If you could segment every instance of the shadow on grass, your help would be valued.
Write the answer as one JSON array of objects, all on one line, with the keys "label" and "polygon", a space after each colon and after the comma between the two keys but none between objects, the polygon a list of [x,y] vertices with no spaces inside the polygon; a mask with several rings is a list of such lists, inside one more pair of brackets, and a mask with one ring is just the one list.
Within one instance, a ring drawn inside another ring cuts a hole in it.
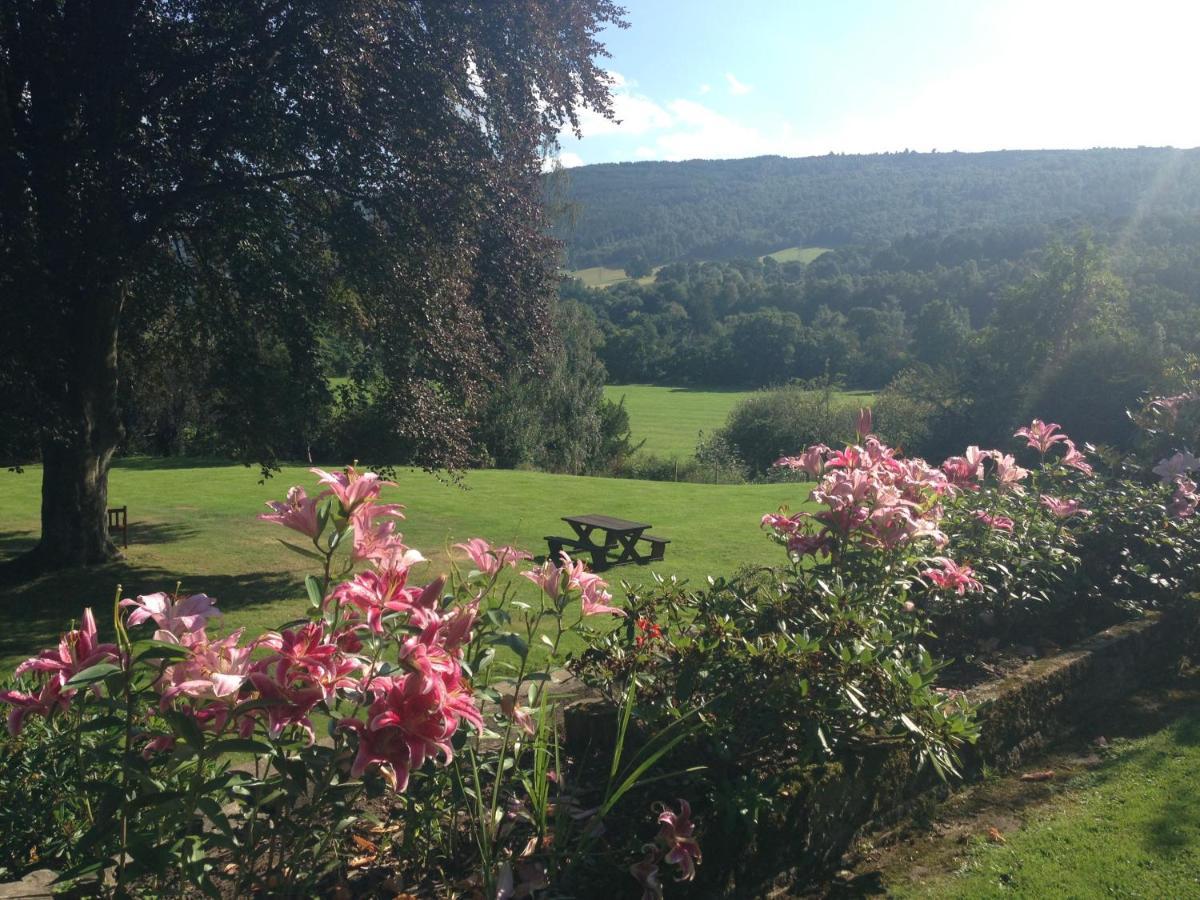
[{"label": "shadow on grass", "polygon": [[228,613],[300,597],[303,592],[294,576],[279,572],[254,572],[229,575],[168,571],[155,567],[130,565],[119,561],[103,566],[50,573],[20,585],[0,587],[0,681],[4,680],[16,662],[42,648],[53,646],[70,623],[78,620],[85,606],[93,608],[102,637],[111,640],[113,636],[112,607],[117,585],[122,585],[122,596],[174,590],[178,582],[183,593],[203,592],[217,599],[220,609]]},{"label": "shadow on grass", "polygon": [[0,561],[23,553],[31,549],[37,542],[37,533],[31,530],[14,530],[10,531],[0,531]]},{"label": "shadow on grass", "polygon": [[[130,521],[129,526],[128,543],[131,547],[139,545],[160,545],[189,538],[198,534],[197,529],[177,523],[147,522]],[[0,564],[32,549],[38,542],[38,532],[33,530],[0,531]],[[9,576],[0,576],[0,591],[13,586]],[[123,537],[118,530],[112,534],[112,538],[119,548],[123,546]]]},{"label": "shadow on grass", "polygon": [[[1036,822],[1037,808],[1054,800],[1065,790],[1094,791],[1134,771],[1153,777],[1177,777],[1177,773],[1159,773],[1181,757],[1194,757],[1200,742],[1200,674],[1193,671],[1108,704],[1074,735],[1037,758],[1025,760],[1017,771],[980,783],[962,806],[935,813],[926,823],[910,822],[902,838],[910,853],[925,840],[939,841],[933,829],[934,822],[977,833],[997,817]],[[1200,813],[1191,790],[1180,790],[1147,820],[1127,826],[1142,833],[1128,836],[1141,842],[1146,852],[1164,861],[1193,850],[1200,830]],[[864,867],[852,879],[828,881],[808,897],[865,898],[887,893],[888,874]],[[1041,768],[1061,769],[1070,779],[1045,783],[1020,782],[1019,772]],[[1094,760],[1100,737],[1113,749],[1093,768],[1078,769],[1083,760]],[[945,862],[935,855],[920,857],[923,865],[939,866]],[[1151,738],[1150,742],[1130,746],[1123,742]],[[961,849],[953,854],[958,866]],[[1164,740],[1153,739],[1165,730]]]},{"label": "shadow on grass", "polygon": [[[136,456],[115,459],[112,464],[112,468],[134,471],[152,471],[228,467],[238,465],[238,461],[225,458],[189,457],[160,457]],[[254,471],[256,466],[246,465],[247,471]]]},{"label": "shadow on grass", "polygon": [[[140,522],[130,521],[129,526],[129,542],[131,546],[141,544],[145,545],[164,544],[188,538],[198,534],[197,530],[191,527],[175,523],[147,522]],[[113,535],[114,540],[120,543],[121,535],[117,533]]]}]

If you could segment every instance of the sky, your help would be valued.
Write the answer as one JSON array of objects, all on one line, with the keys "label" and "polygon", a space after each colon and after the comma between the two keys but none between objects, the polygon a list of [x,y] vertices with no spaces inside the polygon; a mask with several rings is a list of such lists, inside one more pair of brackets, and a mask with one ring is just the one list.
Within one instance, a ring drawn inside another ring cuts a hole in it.
[{"label": "sky", "polygon": [[623,161],[880,152],[1156,146],[1200,147],[1200,0],[766,0],[625,0],[629,29],[605,31],[617,123],[585,110],[582,141],[567,131],[560,136],[559,159],[564,166]]}]

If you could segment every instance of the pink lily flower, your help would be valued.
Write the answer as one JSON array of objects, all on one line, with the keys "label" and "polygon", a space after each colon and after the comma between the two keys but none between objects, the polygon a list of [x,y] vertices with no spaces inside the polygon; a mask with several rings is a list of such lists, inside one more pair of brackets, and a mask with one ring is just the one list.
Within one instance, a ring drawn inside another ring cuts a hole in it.
[{"label": "pink lily flower", "polygon": [[239,629],[227,637],[216,641],[202,639],[190,644],[188,640],[192,635],[185,636],[184,640],[178,640],[169,632],[163,632],[164,638],[190,648],[190,658],[171,665],[164,674],[167,687],[161,692],[164,705],[181,695],[196,699],[205,699],[229,702],[235,700],[250,673],[252,646],[238,647],[243,630]]},{"label": "pink lily flower", "polygon": [[396,531],[396,524],[394,520],[380,519],[385,515],[394,515],[398,518],[403,518],[398,513],[380,512],[383,507],[367,503],[359,506],[350,516],[354,532],[354,540],[352,550],[352,561],[356,563],[369,561],[386,568],[410,567],[425,560],[420,552],[404,545],[402,533]]},{"label": "pink lily flower", "polygon": [[[83,613],[80,628],[69,631],[60,640],[57,649],[43,651],[36,656],[21,663],[14,672],[15,677],[19,677],[25,673],[31,671],[47,674],[62,687],[75,675],[102,662],[116,662],[118,658],[118,649],[114,643],[99,643],[96,623],[91,608],[86,608]],[[71,696],[75,692],[69,691],[66,696]]]},{"label": "pink lily flower", "polygon": [[221,616],[214,599],[204,594],[195,594],[181,600],[163,591],[147,595],[140,595],[135,599],[125,598],[120,601],[120,607],[133,608],[126,618],[126,626],[133,627],[149,620],[153,621],[157,627],[156,640],[159,632],[168,632],[176,636],[203,630],[209,619]]},{"label": "pink lily flower", "polygon": [[440,579],[423,589],[407,588],[409,567],[402,565],[397,567],[360,572],[350,581],[337,586],[331,596],[339,604],[353,607],[366,615],[368,628],[375,633],[383,633],[382,617],[388,612],[408,613],[413,622],[420,628],[432,620],[440,602],[440,591],[444,581]]},{"label": "pink lily flower", "polygon": [[829,452],[829,448],[821,443],[807,447],[799,456],[789,457],[782,457],[772,464],[776,467],[803,471],[813,478],[819,477],[823,472],[825,464],[825,455]]},{"label": "pink lily flower", "polygon": [[1029,475],[1029,471],[1017,465],[1013,456],[1009,454],[998,454],[994,457],[996,465],[995,473],[1000,491],[1011,490],[1016,493],[1023,494],[1024,490],[1019,483]]},{"label": "pink lily flower", "polygon": [[262,521],[274,522],[301,533],[315,540],[320,535],[318,508],[320,497],[308,497],[303,487],[294,485],[288,492],[285,501],[267,501],[266,505],[273,510],[273,514],[261,514],[257,517]]},{"label": "pink lily flower", "polygon": [[513,721],[522,731],[531,736],[536,733],[536,725],[532,716],[528,710],[516,704],[516,698],[512,695],[506,695],[501,698],[500,707],[503,714]]},{"label": "pink lily flower", "polygon": [[7,727],[11,736],[16,737],[23,727],[26,718],[31,715],[39,715],[47,718],[56,711],[65,711],[69,706],[69,697],[63,694],[62,684],[58,678],[52,678],[41,685],[36,694],[15,690],[10,690],[0,693],[0,702],[6,703],[12,706],[7,718]]},{"label": "pink lily flower", "polygon": [[478,571],[488,577],[494,577],[503,567],[507,566],[515,569],[520,561],[531,560],[533,555],[511,546],[505,546],[494,548],[483,538],[473,538],[464,543],[455,544],[454,546],[465,551]]},{"label": "pink lily flower", "polygon": [[620,617],[625,617],[627,612],[610,604],[613,595],[606,589],[608,584],[597,576],[588,573],[581,585],[582,615],[586,617],[594,615],[609,614]]},{"label": "pink lily flower", "polygon": [[321,493],[321,497],[332,495],[337,498],[342,507],[343,513],[347,516],[361,503],[378,496],[383,485],[395,486],[394,482],[384,481],[374,472],[358,473],[353,466],[347,466],[343,472],[331,473],[319,468],[311,468],[311,472],[319,476],[319,482],[329,487]]},{"label": "pink lily flower", "polygon": [[760,527],[769,527],[783,534],[791,534],[803,528],[803,520],[802,515],[788,516],[778,513],[768,513],[761,518]]},{"label": "pink lily flower", "polygon": [[966,457],[948,457],[942,464],[941,468],[946,474],[950,482],[956,487],[971,490],[978,490],[980,486],[977,482],[981,474],[981,465],[971,463]]},{"label": "pink lily flower", "polygon": [[1093,474],[1094,470],[1092,465],[1088,463],[1085,454],[1077,449],[1073,441],[1068,439],[1064,443],[1066,450],[1061,460],[1062,464],[1075,469],[1087,475]]},{"label": "pink lily flower", "polygon": [[967,565],[960,566],[947,557],[934,557],[930,561],[937,564],[940,568],[928,568],[921,571],[921,575],[942,590],[952,590],[959,595],[964,595],[968,591],[982,590],[982,583],[977,579],[973,577],[973,570]]},{"label": "pink lily flower", "polygon": [[857,413],[855,426],[857,434],[860,440],[864,439],[871,433],[873,422],[871,409],[867,407],[861,407]]},{"label": "pink lily flower", "polygon": [[1178,520],[1188,519],[1195,515],[1200,504],[1200,496],[1197,492],[1197,485],[1195,481],[1181,476],[1176,479],[1176,487],[1167,507],[1167,515]]},{"label": "pink lily flower", "polygon": [[1008,532],[1012,532],[1015,524],[1012,519],[1004,516],[992,514],[982,510],[975,510],[973,513],[974,517],[993,529]]},{"label": "pink lily flower", "polygon": [[832,549],[832,539],[828,531],[823,531],[817,534],[799,533],[791,535],[786,546],[789,552],[797,557],[828,555]]},{"label": "pink lily flower", "polygon": [[422,679],[410,675],[376,677],[370,687],[376,698],[369,708],[366,722],[356,719],[344,719],[338,726],[358,732],[358,750],[351,771],[352,776],[357,777],[373,766],[378,766],[381,774],[398,793],[406,789],[411,771],[423,765],[426,758],[441,756],[444,764],[453,758],[451,739],[464,720],[481,731],[485,723],[460,675],[447,679],[438,690],[423,690]]},{"label": "pink lily flower", "polygon": [[1058,519],[1065,519],[1075,516],[1085,517],[1091,514],[1089,510],[1081,509],[1079,501],[1074,499],[1063,500],[1044,494],[1040,498],[1043,505]]},{"label": "pink lily flower", "polygon": [[690,807],[686,800],[680,799],[680,812],[675,812],[664,804],[660,804],[661,808],[658,818],[661,828],[656,838],[667,847],[664,859],[671,864],[679,866],[681,872],[676,881],[692,881],[695,876],[695,868],[701,861],[701,851],[698,843],[695,839]]},{"label": "pink lily flower", "polygon": [[1014,433],[1014,437],[1025,437],[1030,448],[1037,449],[1043,456],[1055,443],[1069,440],[1066,435],[1060,433],[1060,425],[1053,423],[1047,423],[1035,418],[1030,425],[1019,429]]},{"label": "pink lily flower", "polygon": [[1165,482],[1174,480],[1200,468],[1200,459],[1188,452],[1178,452],[1170,457],[1162,460],[1151,470]]},{"label": "pink lily flower", "polygon": [[630,875],[635,878],[642,887],[641,900],[662,900],[664,894],[658,866],[658,852],[656,846],[648,844],[643,847],[645,854],[641,860],[629,867]]}]

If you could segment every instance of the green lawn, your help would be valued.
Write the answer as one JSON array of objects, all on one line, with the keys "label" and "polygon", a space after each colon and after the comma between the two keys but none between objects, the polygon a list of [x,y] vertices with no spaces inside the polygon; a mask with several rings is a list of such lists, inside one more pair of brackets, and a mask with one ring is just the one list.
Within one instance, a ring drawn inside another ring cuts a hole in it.
[{"label": "green lawn", "polygon": [[[725,424],[729,413],[737,403],[753,394],[749,391],[711,391],[650,385],[610,385],[605,388],[606,397],[615,402],[624,396],[634,442],[645,439],[644,452],[666,458],[685,458],[693,456],[700,432],[709,433]],[[838,398],[848,403],[869,403],[874,394],[866,391],[847,391],[838,393]]]},{"label": "green lawn", "polygon": [[1088,898],[1092,897],[1165,898],[1200,897],[1200,774],[1200,713],[1193,711],[1164,729],[1138,739],[1113,741],[1104,764],[1069,783],[1062,795],[1031,812],[1022,828],[1007,832],[1005,844],[987,842],[980,835],[968,850],[965,867],[958,874],[916,878],[887,885],[890,896],[901,898]]},{"label": "green lawn", "polygon": [[[654,283],[656,274],[663,266],[656,266],[650,275],[635,279],[631,279],[622,268],[596,266],[575,270],[567,270],[563,274],[580,280],[589,288],[604,289],[620,283],[634,280],[643,285]],[[770,257],[781,263],[790,262],[801,262],[807,265],[828,250],[820,247],[789,247],[765,255],[759,259]]]},{"label": "green lawn", "polygon": [[693,456],[700,431],[709,433],[723,425],[731,409],[740,401],[750,396],[752,392],[740,391],[708,391],[647,385],[619,385],[605,387],[606,397],[616,402],[623,396],[630,418],[631,430],[635,441],[645,440],[644,452],[667,458],[685,458]]},{"label": "green lawn", "polygon": [[575,270],[571,270],[564,273],[581,281],[589,288],[598,289],[607,288],[619,283],[634,280],[639,284],[645,285],[654,283],[656,273],[662,266],[654,267],[651,274],[637,279],[632,279],[626,273],[624,269],[598,266]]},{"label": "green lawn", "polygon": [[[185,591],[204,591],[218,598],[230,625],[259,631],[303,613],[301,579],[309,563],[279,545],[284,529],[255,519],[267,498],[282,497],[289,485],[315,483],[303,467],[288,467],[265,485],[258,484],[258,470],[215,461],[135,459],[117,463],[110,478],[110,504],[128,505],[132,539],[126,561],[91,570],[61,572],[18,587],[0,587],[0,673],[37,648],[47,645],[83,606],[92,605],[104,623],[116,583],[123,583],[126,595],[173,589],[180,580]],[[595,512],[651,522],[656,532],[673,539],[663,562],[650,566],[624,566],[608,570],[611,581],[648,582],[651,572],[678,575],[699,584],[705,575],[730,573],[741,565],[782,561],[782,552],[759,531],[759,517],[785,503],[796,505],[804,488],[794,485],[737,486],[646,482],[492,470],[468,472],[461,488],[418,470],[403,470],[389,498],[407,504],[406,540],[440,565],[450,544],[475,535],[545,553],[544,535],[564,533],[563,515]],[[24,474],[0,473],[0,560],[30,546],[36,536],[41,468],[29,467]]]},{"label": "green lawn", "polygon": [[789,247],[766,255],[762,258],[770,257],[781,263],[790,262],[801,262],[807,265],[824,253],[828,252],[827,248],[813,247]]}]

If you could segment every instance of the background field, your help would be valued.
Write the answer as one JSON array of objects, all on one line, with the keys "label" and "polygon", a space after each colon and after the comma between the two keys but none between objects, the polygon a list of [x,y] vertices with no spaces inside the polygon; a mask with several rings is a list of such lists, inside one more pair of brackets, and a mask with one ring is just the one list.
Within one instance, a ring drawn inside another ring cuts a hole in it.
[{"label": "background field", "polygon": [[769,257],[781,263],[798,261],[807,265],[827,251],[827,248],[815,247],[790,247],[767,254],[762,259]]},{"label": "background field", "polygon": [[[608,400],[617,401],[624,397],[634,442],[645,440],[643,452],[666,458],[687,458],[694,454],[700,432],[709,433],[725,424],[729,413],[737,403],[753,395],[754,391],[717,391],[635,384],[606,386],[605,393]],[[867,391],[843,391],[836,395],[848,404],[869,403],[875,393]]]},{"label": "background field", "polygon": [[[225,624],[259,631],[303,614],[301,579],[311,564],[280,545],[283,528],[255,520],[266,499],[280,498],[293,483],[311,486],[315,479],[301,466],[288,467],[265,485],[258,484],[257,470],[218,461],[133,459],[118,462],[110,477],[110,505],[128,505],[131,531],[127,561],[89,570],[60,572],[17,587],[0,587],[0,673],[34,650],[47,645],[84,606],[94,606],[102,628],[107,630],[115,585],[122,583],[125,596],[173,589],[179,580],[184,591],[210,593],[228,613]],[[655,532],[673,539],[663,562],[650,566],[626,565],[608,570],[611,582],[647,583],[652,571],[701,583],[707,574],[730,574],[742,565],[781,562],[784,554],[758,529],[761,515],[784,504],[798,505],[808,491],[801,485],[709,485],[592,478],[497,470],[467,472],[460,487],[418,470],[402,470],[388,498],[407,505],[408,520],[401,524],[407,540],[433,561],[424,577],[442,570],[452,543],[476,536],[545,553],[544,535],[565,533],[560,516],[594,512],[651,522]],[[23,475],[0,473],[0,560],[31,545],[37,534],[41,467],[29,467]]]},{"label": "background field", "polygon": [[631,279],[622,268],[615,268],[599,266],[565,272],[568,276],[576,278],[583,282],[585,286],[595,289],[606,288],[619,283],[635,280],[640,284],[650,284],[654,282],[656,273],[661,266],[655,267],[650,275],[635,279]]},{"label": "background field", "polygon": [[750,391],[706,391],[648,385],[610,385],[605,388],[606,398],[615,401],[625,398],[625,406],[629,413],[631,430],[635,441],[645,440],[643,452],[663,457],[687,458],[693,455],[700,432],[709,433],[723,425],[731,409],[740,401],[752,395]]},{"label": "background field", "polygon": [[[565,271],[565,275],[579,279],[588,288],[601,289],[632,280],[644,285],[653,283],[661,266],[655,266],[650,275],[631,280],[624,269],[604,266],[595,266],[574,270]],[[801,262],[807,265],[827,251],[826,247],[797,247],[785,248],[765,255],[759,259],[771,258],[781,263],[790,262]]]}]

